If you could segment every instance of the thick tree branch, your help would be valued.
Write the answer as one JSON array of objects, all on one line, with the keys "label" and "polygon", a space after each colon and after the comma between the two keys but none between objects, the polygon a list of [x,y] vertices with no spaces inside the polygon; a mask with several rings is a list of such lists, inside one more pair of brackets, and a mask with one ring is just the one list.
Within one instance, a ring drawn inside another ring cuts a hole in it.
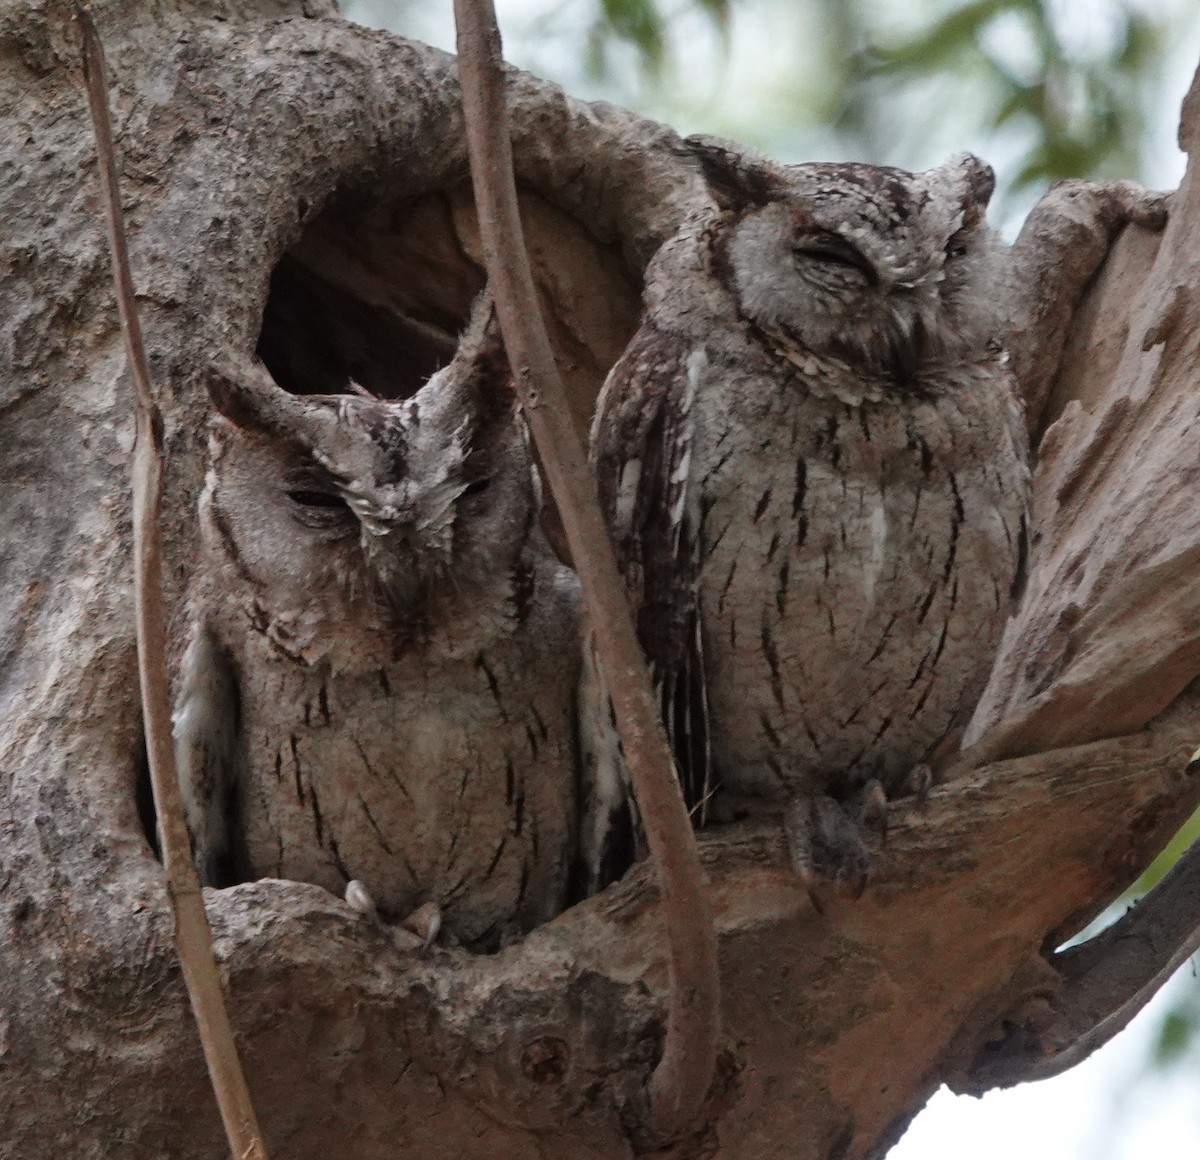
[{"label": "thick tree branch", "polygon": [[[1199,73],[1185,110],[1181,141],[1193,151],[1183,187],[1170,198],[1169,220],[1162,240],[1134,224],[1112,250],[1068,333],[1066,313],[1055,321],[1066,345],[1062,372],[1050,396],[1035,482],[1034,549],[1025,601],[1006,631],[1000,657],[967,736],[973,743],[950,774],[1010,757],[1041,753],[1109,736],[1133,734],[1162,713],[1200,673],[1200,603],[1194,578],[1200,562],[1200,534],[1194,501],[1196,418],[1184,386],[1194,377],[1195,336],[1188,322],[1195,300],[1196,215],[1200,202],[1194,135],[1186,133],[1200,87]],[[1116,1035],[1200,942],[1200,853],[1194,848],[1148,897],[1095,940],[1048,958],[1054,986],[1025,1005],[997,1014],[1005,1035],[982,1050],[969,1068],[966,1090],[979,1091],[1062,1072]],[[1029,281],[1079,279],[1102,253],[1104,237],[1089,234],[1074,216],[1087,188],[1069,185],[1052,192],[1030,217],[1017,245]],[[1039,237],[1056,220],[1075,229],[1077,243],[1071,269],[1051,269],[1038,261]],[[1136,200],[1145,222],[1155,225],[1153,201]]]},{"label": "thick tree branch", "polygon": [[1029,1022],[1018,1022],[999,1044],[989,1044],[974,1063],[969,1090],[982,1091],[1060,1074],[1084,1060],[1125,1028],[1183,962],[1200,949],[1200,843],[1194,843],[1149,894],[1095,938],[1052,956],[1049,963],[1063,977],[1062,987]]},{"label": "thick tree branch", "polygon": [[671,990],[666,1042],[651,1083],[650,1133],[665,1143],[694,1127],[712,1080],[719,1032],[719,987],[711,908],[692,830],[675,772],[673,759],[634,630],[629,607],[597,501],[594,484],[574,428],[546,333],[526,254],[515,190],[500,37],[491,0],[455,0],[460,73],[469,150],[482,238],[503,333],[524,409],[562,519],[595,637],[600,667],[611,695],[626,760],[650,850],[658,868],[670,954]]},{"label": "thick tree branch", "polygon": [[212,940],[198,877],[193,863],[174,762],[167,676],[162,589],[162,550],[160,520],[164,458],[162,417],[153,395],[129,264],[107,94],[107,74],[102,44],[87,6],[77,2],[73,10],[81,32],[87,97],[95,135],[116,298],[134,393],[136,428],[132,474],[136,614],[138,666],[145,739],[168,895],[175,918],[177,951],[231,1152],[236,1160],[266,1160],[266,1153],[236,1048],[212,948]]}]

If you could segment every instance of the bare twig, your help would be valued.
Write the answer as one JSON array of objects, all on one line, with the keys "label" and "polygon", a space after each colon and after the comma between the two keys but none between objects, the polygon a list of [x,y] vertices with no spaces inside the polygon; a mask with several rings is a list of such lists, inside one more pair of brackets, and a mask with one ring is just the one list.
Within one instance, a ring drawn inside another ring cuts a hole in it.
[{"label": "bare twig", "polygon": [[713,1075],[719,1029],[719,986],[712,912],[692,830],[633,625],[629,607],[597,501],[594,483],[572,422],[544,326],[526,252],[516,196],[500,38],[492,0],[455,0],[459,68],[474,189],[487,265],[505,341],[526,416],[561,516],[596,640],[600,666],[611,694],[627,763],[651,855],[656,859],[669,946],[671,993],[665,1046],[650,1085],[650,1135],[665,1142],[684,1133],[696,1123]]},{"label": "bare twig", "polygon": [[153,397],[129,266],[107,94],[107,78],[102,44],[87,6],[75,0],[74,13],[82,34],[83,62],[89,108],[94,128],[116,296],[135,398],[136,436],[132,469],[136,622],[140,687],[151,784],[161,839],[167,891],[175,919],[175,943],[209,1071],[231,1151],[236,1160],[266,1160],[266,1154],[237,1052],[224,1001],[200,885],[192,860],[173,759],[164,640],[164,616],[162,604],[160,515],[164,453],[161,415]]}]

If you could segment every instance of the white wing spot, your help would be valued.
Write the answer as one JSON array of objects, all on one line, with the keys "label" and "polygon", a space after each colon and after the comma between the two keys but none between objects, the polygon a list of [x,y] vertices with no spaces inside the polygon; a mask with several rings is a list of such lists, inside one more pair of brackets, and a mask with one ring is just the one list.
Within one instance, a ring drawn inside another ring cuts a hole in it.
[{"label": "white wing spot", "polygon": [[709,364],[704,347],[698,347],[689,354],[686,363],[686,388],[680,405],[677,423],[680,433],[677,443],[679,453],[670,475],[670,483],[674,491],[670,512],[674,546],[677,551],[688,499],[688,484],[692,452],[691,443],[692,429],[690,415],[702,374]]},{"label": "white wing spot", "polygon": [[885,564],[888,529],[886,510],[882,502],[878,502],[872,511],[869,522],[870,532],[870,555],[865,568],[864,582],[866,603],[869,608],[873,604],[876,584]]},{"label": "white wing spot", "polygon": [[622,464],[616,500],[615,520],[617,528],[627,532],[631,527],[638,494],[642,466],[640,459],[629,459]]}]

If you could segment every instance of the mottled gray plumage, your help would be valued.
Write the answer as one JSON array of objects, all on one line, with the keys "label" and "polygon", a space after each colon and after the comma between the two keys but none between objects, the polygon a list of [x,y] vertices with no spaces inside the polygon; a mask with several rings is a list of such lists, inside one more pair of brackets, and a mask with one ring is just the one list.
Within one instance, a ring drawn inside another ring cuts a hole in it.
[{"label": "mottled gray plumage", "polygon": [[537,484],[490,304],[478,309],[452,363],[409,400],[391,403],[353,396],[292,396],[258,372],[219,377],[211,389],[218,411],[201,511],[203,554],[191,595],[192,638],[183,662],[175,718],[185,803],[201,866],[209,882],[273,876],[317,883],[339,894],[357,878],[384,914],[399,918],[429,900],[441,906],[443,928],[471,946],[492,947],[561,911],[574,847],[573,686],[577,672],[579,609],[575,577],[555,560],[536,529]]},{"label": "mottled gray plumage", "polygon": [[[864,789],[877,779],[890,797],[903,792],[914,768],[965,719],[981,690],[1022,573],[1029,475],[1022,405],[1000,339],[1004,250],[983,221],[993,182],[989,167],[967,155],[923,174],[849,163],[779,166],[709,142],[696,142],[717,209],[691,222],[661,250],[648,271],[642,327],[611,374],[597,408],[592,453],[619,560],[637,607],[639,633],[663,700],[689,802],[704,803],[715,787],[731,809],[786,806],[800,872],[861,882],[867,868],[856,819]],[[599,883],[622,806],[619,756],[607,736],[602,701],[585,692],[589,797],[583,852]]]}]

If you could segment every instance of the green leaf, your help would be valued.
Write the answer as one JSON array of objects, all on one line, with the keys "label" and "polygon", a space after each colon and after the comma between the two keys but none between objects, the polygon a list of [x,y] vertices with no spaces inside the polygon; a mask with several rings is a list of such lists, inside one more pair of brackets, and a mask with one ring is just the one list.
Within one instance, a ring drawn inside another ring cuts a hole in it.
[{"label": "green leaf", "polygon": [[613,36],[634,46],[640,55],[643,65],[652,73],[659,72],[663,63],[665,48],[663,23],[653,0],[601,0],[601,21],[610,29]]},{"label": "green leaf", "polygon": [[1023,114],[1035,119],[1039,117],[1045,101],[1045,85],[1040,83],[1015,89],[1003,102],[992,119],[992,125],[997,128],[1016,116]]},{"label": "green leaf", "polygon": [[1194,1040],[1197,1029],[1197,1022],[1193,1013],[1177,1009],[1170,1012],[1163,1018],[1156,1041],[1153,1047],[1153,1062],[1159,1067],[1168,1066],[1177,1061],[1188,1052]]},{"label": "green leaf", "polygon": [[1197,810],[1176,834],[1168,845],[1147,869],[1135,885],[1133,891],[1137,893],[1144,893],[1153,887],[1174,864],[1193,841],[1200,840],[1200,810]]},{"label": "green leaf", "polygon": [[1013,6],[1014,0],[976,0],[952,12],[923,34],[895,45],[873,49],[872,54],[877,62],[876,71],[929,71],[942,66],[949,60],[976,45],[979,32],[997,15]]}]

